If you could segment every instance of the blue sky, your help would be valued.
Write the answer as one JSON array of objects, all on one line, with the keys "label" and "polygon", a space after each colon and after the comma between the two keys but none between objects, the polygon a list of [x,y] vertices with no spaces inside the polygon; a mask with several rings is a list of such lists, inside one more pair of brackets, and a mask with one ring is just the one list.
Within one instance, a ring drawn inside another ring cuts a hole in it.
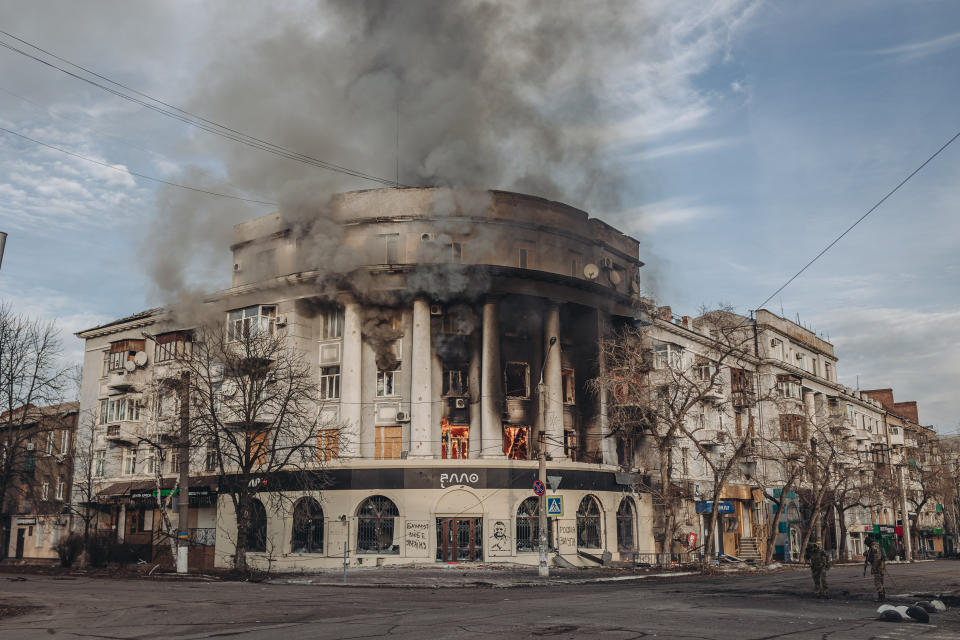
[{"label": "blue sky", "polygon": [[[664,2],[631,2],[624,22],[637,30],[638,47],[612,51],[597,92],[606,107],[589,125],[602,128],[602,162],[623,172],[626,184],[618,207],[589,209],[640,240],[650,290],[661,301],[688,315],[703,304],[730,303],[742,312],[755,307],[960,128],[960,5],[950,2]],[[164,285],[150,265],[162,257],[187,265],[184,286],[202,289],[224,286],[229,278],[227,239],[230,225],[270,209],[201,195],[177,193],[130,175],[125,169],[230,193],[279,201],[290,185],[309,178],[312,168],[266,165],[252,152],[218,140],[0,49],[0,126],[114,165],[115,172],[0,133],[0,228],[10,234],[0,276],[0,296],[31,314],[59,320],[71,356],[80,352],[71,332],[163,302]],[[250,3],[178,2],[132,8],[121,2],[63,3],[2,1],[3,29],[130,86],[288,145],[301,144],[323,157],[370,172],[389,173],[393,158],[370,148],[377,123],[353,121],[365,130],[347,145],[345,130],[310,111],[327,98],[310,93],[313,59],[275,50],[276,38],[303,23],[316,24],[309,37],[323,41],[330,8],[307,2],[272,10]],[[921,421],[955,433],[960,423],[960,256],[960,142],[952,146],[766,307],[821,332],[837,346],[841,382],[862,388],[893,387],[898,400],[918,400]],[[560,72],[547,85],[555,93],[578,83]],[[511,188],[510,167],[490,178],[490,187]],[[284,120],[302,126],[304,137],[285,138]],[[278,67],[250,63],[256,57],[282,56]],[[361,188],[369,184],[340,182],[338,188]],[[595,43],[583,50],[604,53]]]}]

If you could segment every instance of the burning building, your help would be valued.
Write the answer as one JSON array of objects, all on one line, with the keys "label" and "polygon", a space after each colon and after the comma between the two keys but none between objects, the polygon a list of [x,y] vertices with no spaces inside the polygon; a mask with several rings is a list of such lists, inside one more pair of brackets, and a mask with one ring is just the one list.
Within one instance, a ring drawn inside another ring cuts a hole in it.
[{"label": "burning building", "polygon": [[[653,506],[637,475],[619,465],[616,438],[610,437],[605,396],[587,390],[599,367],[597,341],[610,325],[631,319],[638,294],[639,243],[585,212],[557,202],[510,192],[411,188],[340,193],[322,207],[296,207],[235,226],[232,286],[211,296],[202,306],[238,336],[253,326],[284,336],[314,370],[324,427],[315,434],[316,459],[330,479],[322,489],[297,488],[265,478],[250,516],[249,559],[278,568],[339,566],[345,555],[355,564],[425,561],[501,561],[537,563],[538,507],[532,490],[540,446],[545,449],[552,486],[550,545],[574,564],[629,557],[654,550],[650,527]],[[103,490],[116,501],[115,528],[139,535],[159,520],[149,505],[130,496],[145,490],[136,437],[123,437],[149,410],[143,387],[152,370],[190,338],[182,320],[171,320],[171,310],[154,310],[79,333],[87,341],[81,409],[105,406],[95,446]],[[232,502],[217,496],[216,480],[197,480],[196,538],[216,547],[217,564],[228,564],[236,537]],[[213,470],[202,451],[191,455],[198,477]],[[284,508],[263,509],[271,492],[287,492]],[[108,407],[121,401],[128,409],[122,417]]]}]

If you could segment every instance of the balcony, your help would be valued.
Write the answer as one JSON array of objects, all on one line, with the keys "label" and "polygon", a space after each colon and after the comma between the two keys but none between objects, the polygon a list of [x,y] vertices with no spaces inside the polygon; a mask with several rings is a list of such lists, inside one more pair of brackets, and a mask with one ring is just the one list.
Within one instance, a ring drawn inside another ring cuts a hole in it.
[{"label": "balcony", "polygon": [[121,421],[107,425],[106,430],[106,440],[111,442],[134,445],[138,443],[142,435],[142,423],[139,421]]},{"label": "balcony", "polygon": [[133,371],[127,371],[123,369],[111,371],[109,374],[106,385],[111,393],[123,393],[128,391],[135,390],[142,386],[145,381],[145,374],[143,369],[138,368]]}]

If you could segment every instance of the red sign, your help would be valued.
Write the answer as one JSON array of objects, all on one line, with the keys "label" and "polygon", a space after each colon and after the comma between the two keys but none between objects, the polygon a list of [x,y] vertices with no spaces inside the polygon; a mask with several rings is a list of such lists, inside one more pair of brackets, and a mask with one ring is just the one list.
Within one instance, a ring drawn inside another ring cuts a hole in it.
[{"label": "red sign", "polygon": [[692,548],[696,545],[697,533],[688,533],[687,540],[687,547]]},{"label": "red sign", "polygon": [[899,536],[903,536],[903,527],[901,526],[895,526],[895,534]]},{"label": "red sign", "polygon": [[545,488],[544,483],[539,480],[535,480],[533,484],[533,492],[538,496],[542,496],[545,492]]}]

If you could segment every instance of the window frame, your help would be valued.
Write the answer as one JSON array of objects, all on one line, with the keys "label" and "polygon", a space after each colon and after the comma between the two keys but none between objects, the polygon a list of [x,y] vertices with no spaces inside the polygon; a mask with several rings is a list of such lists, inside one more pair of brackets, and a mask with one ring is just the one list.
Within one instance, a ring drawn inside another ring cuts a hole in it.
[{"label": "window frame", "polygon": [[261,331],[266,330],[267,337],[274,337],[276,334],[277,304],[258,304],[227,311],[227,343],[239,342],[250,337],[259,337]]},{"label": "window frame", "polygon": [[[504,366],[504,396],[508,398],[525,399],[529,399],[531,396],[530,368],[529,362],[517,361],[507,361]],[[511,392],[509,383],[510,377],[509,372],[512,367],[517,367],[522,369],[522,396]]]}]

